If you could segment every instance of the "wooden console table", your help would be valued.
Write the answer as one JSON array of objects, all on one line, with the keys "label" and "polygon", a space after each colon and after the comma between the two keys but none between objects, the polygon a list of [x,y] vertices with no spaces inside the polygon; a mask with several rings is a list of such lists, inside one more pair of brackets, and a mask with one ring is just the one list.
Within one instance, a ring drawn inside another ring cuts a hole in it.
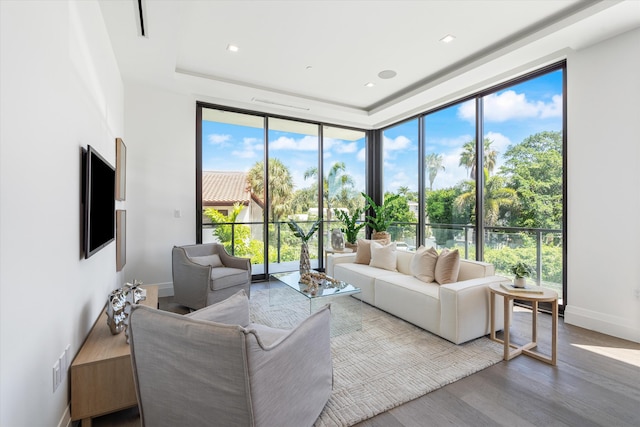
[{"label": "wooden console table", "polygon": [[[126,341],[125,332],[113,336],[107,324],[106,307],[97,320],[71,366],[71,421],[82,420],[82,427],[91,427],[91,418],[138,405],[137,400],[131,363],[130,348]],[[146,300],[142,301],[144,305],[156,308],[158,303],[158,286],[143,286],[147,292]]]}]

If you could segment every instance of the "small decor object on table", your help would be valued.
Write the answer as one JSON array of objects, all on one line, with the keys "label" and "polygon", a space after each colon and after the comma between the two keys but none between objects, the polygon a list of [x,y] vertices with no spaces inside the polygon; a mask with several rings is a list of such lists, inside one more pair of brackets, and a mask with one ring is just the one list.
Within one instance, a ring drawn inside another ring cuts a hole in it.
[{"label": "small decor object on table", "polygon": [[331,235],[331,245],[334,250],[342,251],[344,249],[345,245],[344,237],[341,230],[339,229],[333,229]]},{"label": "small decor object on table", "polygon": [[137,304],[141,301],[146,299],[146,290],[141,287],[142,282],[134,279],[134,284],[127,283],[122,287],[111,292],[108,297],[107,307],[106,311],[107,315],[107,323],[112,334],[115,335],[125,330],[127,343],[129,342],[127,329],[128,323],[128,318],[132,305]]},{"label": "small decor object on table", "polygon": [[289,227],[293,232],[295,237],[301,238],[301,249],[299,269],[301,274],[307,273],[311,270],[310,263],[310,258],[309,253],[308,242],[316,231],[318,230],[321,220],[319,219],[312,225],[309,231],[306,234],[299,225],[291,218],[287,223]]},{"label": "small decor object on table", "polygon": [[514,282],[514,287],[519,288],[524,288],[526,285],[526,277],[532,276],[534,272],[533,268],[527,264],[523,262],[518,262],[511,267],[511,272],[515,275]]}]

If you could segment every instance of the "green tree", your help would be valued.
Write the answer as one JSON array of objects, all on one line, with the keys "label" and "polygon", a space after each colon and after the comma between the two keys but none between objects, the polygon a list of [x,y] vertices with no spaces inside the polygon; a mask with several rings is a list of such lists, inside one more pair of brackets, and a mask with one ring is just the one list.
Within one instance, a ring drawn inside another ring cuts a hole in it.
[{"label": "green tree", "polygon": [[[352,177],[346,173],[346,166],[344,162],[336,162],[331,167],[327,175],[323,179],[323,198],[325,206],[327,210],[327,221],[331,221],[332,217],[332,209],[338,206],[344,207],[349,204],[349,200],[354,198],[355,193],[354,188],[355,183]],[[317,178],[318,174],[318,167],[313,167],[306,170],[304,174],[304,179],[313,178]],[[317,188],[317,182],[313,187]]]},{"label": "green tree", "polygon": [[446,245],[447,241],[452,239],[457,231],[451,228],[448,224],[467,224],[469,221],[470,211],[463,215],[454,208],[454,202],[461,193],[460,188],[447,188],[428,192],[426,199],[426,214],[434,236],[436,243],[441,246]]},{"label": "green tree", "polygon": [[563,196],[562,191],[563,182],[562,133],[558,131],[546,131],[529,136],[522,142],[507,149],[504,156],[505,164],[499,169],[507,178],[509,187],[513,188],[517,193],[520,204],[518,213],[511,222],[513,226],[536,228],[553,228],[558,229],[562,227]]},{"label": "green tree", "polygon": [[429,189],[433,191],[433,183],[437,175],[441,170],[443,171],[446,169],[443,165],[443,158],[442,154],[431,153],[425,156],[425,169],[427,173],[429,181]]},{"label": "green tree", "polygon": [[212,234],[218,238],[219,242],[223,244],[228,252],[238,256],[250,255],[249,247],[249,243],[251,236],[251,231],[249,226],[243,225],[233,225],[236,221],[238,216],[244,207],[241,203],[235,203],[232,210],[227,216],[223,214],[214,208],[206,208],[203,213],[209,217],[214,225],[214,229]]},{"label": "green tree", "polygon": [[[404,240],[405,237],[415,236],[415,227],[410,223],[416,223],[417,219],[414,212],[410,210],[407,196],[399,194],[395,195],[392,193],[385,193],[385,205],[388,213],[388,218],[393,225],[389,226],[387,230],[391,235],[391,241]],[[386,203],[388,198],[388,203]]]},{"label": "green tree", "polygon": [[[463,151],[460,156],[459,166],[464,166],[469,171],[469,175],[472,180],[476,180],[476,142],[475,139],[469,141],[463,145]],[[484,165],[490,176],[495,167],[498,155],[497,151],[491,149],[491,144],[495,141],[485,138],[483,142],[484,157],[483,158]]]},{"label": "green tree", "polygon": [[[513,189],[506,186],[506,179],[500,175],[490,177],[487,170],[484,171],[485,180],[484,191],[484,225],[491,226],[501,225],[501,213],[508,211],[517,205],[518,199],[516,192]],[[476,200],[475,181],[468,181],[463,184],[463,188],[466,190],[455,199],[454,204],[456,208],[460,212],[474,212]],[[472,217],[469,221],[472,222]]]},{"label": "green tree", "polygon": [[[271,158],[268,163],[269,171],[270,211],[269,220],[278,221],[289,213],[291,209],[289,203],[294,186],[292,176],[288,168],[278,158]],[[264,176],[265,170],[263,161],[259,161],[249,170],[247,178],[247,183],[252,193],[257,196],[260,200],[265,200]]]}]

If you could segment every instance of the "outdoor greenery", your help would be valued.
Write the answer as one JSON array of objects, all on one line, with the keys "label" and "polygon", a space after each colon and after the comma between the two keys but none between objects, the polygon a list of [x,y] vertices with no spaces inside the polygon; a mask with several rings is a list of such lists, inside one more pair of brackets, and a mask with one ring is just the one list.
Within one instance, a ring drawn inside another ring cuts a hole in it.
[{"label": "outdoor greenery", "polygon": [[[518,262],[536,266],[536,237],[529,233],[498,232],[490,227],[560,230],[562,226],[562,133],[545,131],[528,136],[521,143],[510,145],[502,156],[503,162],[496,171],[497,151],[492,148],[493,140],[483,140],[484,218],[486,230],[484,257],[486,261],[494,264],[499,274],[508,274]],[[400,186],[396,193],[385,192],[382,205],[377,205],[369,195],[356,191],[354,181],[343,162],[335,162],[320,181],[317,168],[308,168],[303,177],[310,182],[308,187],[295,189],[290,171],[278,158],[271,158],[268,163],[270,188],[269,231],[269,262],[293,261],[299,258],[299,239],[308,234],[291,226],[306,223],[311,225],[309,239],[315,240],[313,235],[321,221],[339,221],[347,241],[354,244],[365,223],[374,231],[389,231],[395,241],[415,241],[415,225],[418,220],[408,204],[418,202],[418,194]],[[463,247],[464,239],[473,239],[476,203],[476,142],[472,139],[463,145],[458,164],[467,169],[469,178],[447,188],[433,189],[439,174],[445,170],[442,153],[430,153],[425,156],[424,165],[428,187],[425,191],[425,213],[427,221],[427,238],[432,238],[439,247]],[[241,256],[251,256],[252,263],[264,263],[262,240],[252,240],[250,226],[234,224],[243,207],[238,204],[227,217],[211,207],[204,211],[214,224],[214,235],[229,251]],[[541,276],[544,280],[559,283],[562,279],[562,244],[560,232],[542,235],[542,254]],[[264,161],[259,161],[249,170],[247,184],[257,200],[264,200]],[[318,186],[321,181],[325,213],[312,214],[317,208]],[[474,258],[475,247],[471,244],[467,246],[468,258]],[[362,222],[362,215],[369,207],[371,211]],[[289,227],[280,227],[288,221]],[[311,250],[312,258],[318,252]]]}]

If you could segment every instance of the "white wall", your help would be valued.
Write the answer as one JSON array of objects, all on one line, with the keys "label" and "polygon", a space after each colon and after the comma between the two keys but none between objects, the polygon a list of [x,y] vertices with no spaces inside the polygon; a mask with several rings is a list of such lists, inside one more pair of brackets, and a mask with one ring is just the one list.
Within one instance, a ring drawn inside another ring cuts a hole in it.
[{"label": "white wall", "polygon": [[[192,97],[169,92],[141,84],[127,83],[125,87],[125,133],[129,166],[127,180],[128,189],[127,198],[127,263],[124,270],[127,280],[139,279],[144,283],[160,285],[160,295],[172,295],[171,250],[174,245],[194,244],[196,240],[195,179],[195,124],[196,101]],[[180,218],[176,218],[176,211],[180,211]]]},{"label": "white wall", "polygon": [[69,343],[73,357],[105,304],[108,293],[122,284],[115,267],[115,243],[111,244],[88,260],[80,259],[80,148],[90,144],[111,162],[115,162],[115,138],[124,136],[123,87],[98,4],[93,1],[38,1],[18,2],[2,0],[0,4],[0,115],[0,425],[10,427],[33,426],[54,426],[68,423],[69,381],[65,382],[53,393],[52,366]]},{"label": "white wall", "polygon": [[568,257],[568,305],[565,312],[565,322],[640,342],[640,299],[634,294],[640,287],[640,228],[638,216],[640,211],[640,55],[640,29],[638,29],[572,54],[568,61]]}]

